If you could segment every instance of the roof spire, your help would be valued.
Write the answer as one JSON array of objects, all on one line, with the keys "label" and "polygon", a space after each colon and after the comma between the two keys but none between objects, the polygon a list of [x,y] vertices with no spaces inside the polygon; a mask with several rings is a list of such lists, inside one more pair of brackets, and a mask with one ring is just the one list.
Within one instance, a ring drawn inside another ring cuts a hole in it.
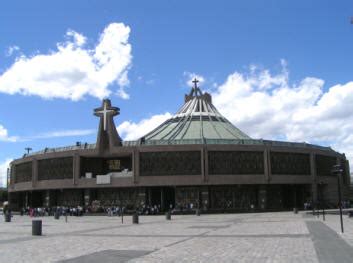
[{"label": "roof spire", "polygon": [[194,84],[193,90],[194,88],[195,90],[198,89],[197,83],[200,81],[195,77],[193,81],[192,81]]},{"label": "roof spire", "polygon": [[193,97],[194,96],[202,96],[202,93],[198,85],[196,84],[200,81],[195,77],[193,81],[192,79],[192,83],[194,83],[194,84],[189,95],[189,96]]}]

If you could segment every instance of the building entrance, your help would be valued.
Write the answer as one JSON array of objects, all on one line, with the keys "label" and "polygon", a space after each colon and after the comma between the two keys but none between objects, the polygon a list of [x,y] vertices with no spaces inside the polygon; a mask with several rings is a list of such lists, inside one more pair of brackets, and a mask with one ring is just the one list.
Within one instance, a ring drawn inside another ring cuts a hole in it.
[{"label": "building entrance", "polygon": [[151,206],[155,206],[159,207],[162,211],[166,211],[170,209],[175,207],[175,191],[174,187],[152,187],[148,189],[147,194],[147,203]]}]

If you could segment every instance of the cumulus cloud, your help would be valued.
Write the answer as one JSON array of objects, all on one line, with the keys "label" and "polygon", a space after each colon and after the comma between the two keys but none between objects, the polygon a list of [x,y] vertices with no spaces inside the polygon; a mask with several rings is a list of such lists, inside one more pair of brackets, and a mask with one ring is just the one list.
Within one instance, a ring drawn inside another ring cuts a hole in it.
[{"label": "cumulus cloud", "polygon": [[223,84],[219,85],[212,94],[213,102],[220,112],[224,115],[233,123],[254,138],[281,139],[292,141],[307,142],[330,145],[337,151],[345,152],[353,166],[353,143],[352,131],[353,127],[353,95],[353,82],[335,85],[331,87],[324,88],[324,80],[313,77],[307,77],[296,83],[290,83],[285,61],[282,61],[282,71],[274,75],[268,69],[259,69],[253,65],[248,72],[235,72],[229,75]]},{"label": "cumulus cloud", "polygon": [[16,52],[20,50],[20,48],[18,46],[14,45],[13,46],[9,46],[5,53],[5,56],[9,57],[11,56]]},{"label": "cumulus cloud", "polygon": [[10,136],[8,135],[8,131],[4,126],[0,125],[0,141],[15,142],[18,140],[18,137],[14,136]]},{"label": "cumulus cloud", "polygon": [[[212,91],[213,102],[220,112],[234,124],[253,138],[306,142],[330,146],[334,149],[346,155],[353,168],[353,106],[353,82],[335,85],[331,87],[324,87],[324,80],[314,77],[306,77],[295,83],[290,82],[286,60],[281,60],[281,70],[274,74],[270,70],[252,65],[247,72],[234,72],[225,79],[222,84],[215,86]],[[124,122],[117,128],[126,140],[133,140],[139,138],[171,116],[169,112],[161,115],[156,115],[136,123],[132,122]],[[190,73],[184,73],[184,77],[189,74],[189,80],[198,75]]]},{"label": "cumulus cloud", "polygon": [[128,141],[129,140],[136,140],[140,138],[148,133],[164,122],[166,120],[172,117],[172,116],[169,112],[165,112],[167,113],[157,115],[153,115],[152,117],[145,119],[142,120],[136,123],[137,122],[126,121],[120,124],[117,128],[118,131],[121,137]]},{"label": "cumulus cloud", "polygon": [[85,136],[97,133],[96,132],[96,130],[92,129],[85,129],[81,130],[66,130],[49,132],[43,133],[24,139],[25,140],[42,139],[60,137],[65,137],[84,136]]},{"label": "cumulus cloud", "polygon": [[4,187],[6,186],[7,174],[7,167],[8,169],[10,162],[13,160],[9,158],[7,159],[1,163],[0,164],[0,187]]},{"label": "cumulus cloud", "polygon": [[[130,32],[130,28],[121,23],[112,23],[107,26],[100,36],[97,45],[92,49],[86,47],[86,37],[79,33],[69,29],[66,34],[66,41],[58,43],[56,49],[46,54],[38,54],[31,56],[27,56],[23,55],[16,58],[15,62],[0,76],[0,92],[10,94],[33,95],[39,96],[46,99],[56,98],[69,99],[75,101],[80,99],[87,95],[101,99],[108,96],[113,92],[122,98],[127,100],[128,96],[125,89],[129,84],[127,73],[130,67],[132,58],[131,51],[131,46],[128,41]],[[110,89],[113,83],[119,86],[115,92]]]},{"label": "cumulus cloud", "polygon": [[64,130],[54,131],[42,133],[36,135],[30,136],[9,136],[8,133],[7,129],[0,125],[0,141],[7,142],[19,142],[30,141],[38,139],[43,139],[61,137],[67,137],[84,136],[91,135],[96,133],[96,129],[85,129],[79,130],[81,129]]}]

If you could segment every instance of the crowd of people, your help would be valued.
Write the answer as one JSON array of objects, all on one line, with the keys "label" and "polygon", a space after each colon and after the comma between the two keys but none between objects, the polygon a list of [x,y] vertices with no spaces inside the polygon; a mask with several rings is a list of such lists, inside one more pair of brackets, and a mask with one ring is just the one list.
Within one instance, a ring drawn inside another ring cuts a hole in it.
[{"label": "crowd of people", "polygon": [[56,214],[60,215],[81,216],[83,215],[85,211],[84,211],[83,207],[79,206],[75,207],[38,207],[34,208],[30,207],[22,208],[20,211],[21,216],[26,215],[33,217],[53,216]]}]

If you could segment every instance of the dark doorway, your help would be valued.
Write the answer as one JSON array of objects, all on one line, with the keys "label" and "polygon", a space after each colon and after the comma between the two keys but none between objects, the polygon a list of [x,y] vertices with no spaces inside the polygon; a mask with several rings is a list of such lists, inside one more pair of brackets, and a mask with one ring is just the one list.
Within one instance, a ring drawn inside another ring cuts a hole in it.
[{"label": "dark doorway", "polygon": [[161,211],[165,211],[175,207],[175,191],[174,187],[152,187],[148,189],[147,194],[147,203],[151,206],[155,206],[160,207]]},{"label": "dark doorway", "polygon": [[165,211],[169,209],[173,209],[175,206],[175,189],[172,187],[165,187],[163,188],[162,188],[164,199],[164,206],[163,208]]},{"label": "dark doorway", "polygon": [[29,202],[31,207],[42,207],[43,205],[43,193],[40,191],[32,191],[31,193],[30,191],[29,198]]}]

